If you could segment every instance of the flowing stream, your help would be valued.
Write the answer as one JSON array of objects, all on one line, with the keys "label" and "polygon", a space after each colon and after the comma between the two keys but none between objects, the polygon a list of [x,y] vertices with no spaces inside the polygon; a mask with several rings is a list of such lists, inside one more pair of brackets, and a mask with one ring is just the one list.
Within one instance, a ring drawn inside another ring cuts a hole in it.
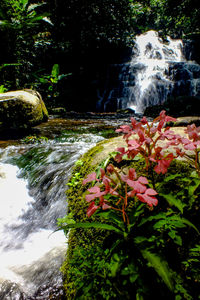
[{"label": "flowing stream", "polygon": [[[100,133],[91,133],[88,128],[98,128],[97,121],[82,121],[52,120],[38,127],[49,139],[38,142],[32,144],[26,143],[22,140],[1,142],[0,155],[0,299],[3,300],[39,299],[43,300],[48,299],[62,299],[62,277],[59,269],[64,259],[67,247],[66,238],[62,231],[55,232],[57,218],[61,218],[66,214],[67,206],[65,191],[67,187],[66,184],[71,172],[72,167],[76,160],[85,152],[99,141],[104,139]],[[110,125],[107,125],[103,122],[104,127],[108,126],[110,131]],[[77,132],[83,129],[81,133]]]}]

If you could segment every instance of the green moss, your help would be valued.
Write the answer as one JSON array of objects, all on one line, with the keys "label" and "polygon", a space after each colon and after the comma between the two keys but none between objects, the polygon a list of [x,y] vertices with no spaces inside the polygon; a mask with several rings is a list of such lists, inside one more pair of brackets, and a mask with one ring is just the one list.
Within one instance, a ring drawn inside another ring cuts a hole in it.
[{"label": "green moss", "polygon": [[[68,184],[68,188],[66,192],[67,196],[68,208],[68,213],[71,212],[77,222],[81,222],[88,221],[88,217],[86,215],[86,210],[88,205],[84,198],[84,195],[88,187],[82,185],[83,179],[90,173],[96,169],[97,165],[94,160],[95,155],[103,150],[103,144],[107,143],[107,141],[103,141],[83,155],[82,157],[74,167],[71,178]],[[69,235],[68,242],[69,246],[68,247],[66,259],[61,268],[61,270],[64,276],[64,287],[66,294],[68,300],[73,299],[76,292],[74,285],[73,278],[74,274],[74,270],[70,263],[73,259],[74,255],[74,249],[81,246],[85,249],[102,244],[104,237],[103,239],[102,231],[92,229],[87,231],[80,229],[75,230],[71,230]],[[73,184],[75,177],[76,179],[76,184]],[[93,217],[91,220],[95,218]]]},{"label": "green moss", "polygon": [[5,122],[5,126],[15,127],[34,126],[48,119],[48,114],[47,110],[43,101],[41,99],[37,106],[33,108],[33,105],[27,102],[21,101],[18,99],[12,98],[14,99],[8,99],[11,101],[0,101],[0,121],[4,124]]},{"label": "green moss", "polygon": [[45,121],[49,120],[48,119],[48,112],[46,107],[43,101],[41,101],[41,108],[43,116],[42,120]]}]

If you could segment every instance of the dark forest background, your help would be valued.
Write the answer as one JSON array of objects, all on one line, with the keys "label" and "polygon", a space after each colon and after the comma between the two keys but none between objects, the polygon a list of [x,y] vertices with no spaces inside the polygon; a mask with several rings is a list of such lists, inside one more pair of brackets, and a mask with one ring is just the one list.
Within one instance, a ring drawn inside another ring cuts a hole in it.
[{"label": "dark forest background", "polygon": [[150,29],[157,30],[162,37],[169,35],[174,38],[192,39],[193,43],[199,44],[200,20],[200,5],[199,0],[145,0],[141,1],[125,0],[52,0],[43,1],[31,0],[1,0],[0,9],[0,35],[1,39],[0,56],[0,92],[4,92],[9,90],[31,88],[40,92],[47,106],[52,107],[64,106],[67,110],[84,111],[95,111],[98,98],[102,95],[108,75],[108,65],[122,63],[127,60],[131,53],[135,36]]}]

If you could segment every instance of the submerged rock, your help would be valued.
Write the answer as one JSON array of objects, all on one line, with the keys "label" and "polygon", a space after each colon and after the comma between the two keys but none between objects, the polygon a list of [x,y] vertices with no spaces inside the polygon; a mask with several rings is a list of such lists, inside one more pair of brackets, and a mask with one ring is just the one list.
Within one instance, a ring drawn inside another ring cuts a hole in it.
[{"label": "submerged rock", "polygon": [[21,90],[17,91],[13,91],[0,94],[0,125],[5,128],[26,128],[34,126],[48,119],[48,113],[44,103],[39,93],[33,90]]}]

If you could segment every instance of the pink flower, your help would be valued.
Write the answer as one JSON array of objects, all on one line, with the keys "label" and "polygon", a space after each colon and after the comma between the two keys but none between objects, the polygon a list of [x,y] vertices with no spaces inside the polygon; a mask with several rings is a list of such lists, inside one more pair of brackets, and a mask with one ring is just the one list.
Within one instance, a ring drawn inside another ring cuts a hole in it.
[{"label": "pink flower", "polygon": [[106,203],[107,201],[102,197],[104,196],[100,196],[99,198],[100,200],[98,205],[96,205],[94,201],[90,203],[90,204],[87,210],[87,216],[89,217],[93,215],[96,212],[97,208],[98,210],[101,206],[103,210],[106,210],[111,208],[111,206],[110,206]]},{"label": "pink flower", "polygon": [[122,161],[122,157],[128,152],[126,152],[124,147],[121,147],[117,148],[117,151],[119,152],[115,157],[115,159],[118,163]]},{"label": "pink flower", "polygon": [[90,217],[92,216],[99,207],[100,206],[95,205],[95,204],[94,200],[91,204],[90,202],[90,205],[87,210],[87,216]]},{"label": "pink flower", "polygon": [[164,126],[166,123],[167,122],[171,121],[174,122],[176,121],[176,119],[172,117],[168,116],[166,116],[165,112],[167,111],[162,110],[160,113],[159,117],[158,117],[153,121],[159,121],[159,123],[157,127],[158,131],[162,131],[161,130]]},{"label": "pink flower", "polygon": [[196,125],[194,124],[190,124],[192,125],[188,125],[186,130],[185,130],[188,135],[190,140],[196,141],[200,140],[200,127],[196,127]]},{"label": "pink flower", "polygon": [[93,172],[89,174],[88,174],[86,179],[83,180],[82,184],[85,185],[85,184],[94,180],[97,180],[96,175],[96,174],[97,173]]},{"label": "pink flower", "polygon": [[154,204],[155,207],[158,203],[158,199],[153,196],[157,195],[157,192],[153,189],[149,188],[147,189],[146,189],[145,193],[141,194],[142,193],[137,193],[136,195],[138,199],[142,202],[147,203],[151,208]]},{"label": "pink flower", "polygon": [[93,187],[89,189],[88,188],[88,192],[90,192],[90,194],[86,195],[85,199],[86,199],[87,202],[89,202],[95,199],[96,198],[98,198],[106,194],[105,191],[101,192],[99,187],[95,186]]},{"label": "pink flower", "polygon": [[127,181],[126,181],[129,186],[137,193],[144,193],[146,190],[147,189],[145,185],[141,184],[138,180],[136,181],[132,181],[134,180],[127,179]]},{"label": "pink flower", "polygon": [[169,154],[165,157],[164,156],[161,160],[157,160],[157,164],[154,168],[155,172],[159,174],[161,173],[164,174],[166,173],[171,163],[174,158],[173,154],[171,153]]},{"label": "pink flower", "polygon": [[138,177],[137,176],[136,172],[134,168],[130,168],[129,171],[129,175],[128,173],[129,179],[134,180]]},{"label": "pink flower", "polygon": [[137,141],[138,140],[129,140],[128,143],[129,150],[137,149],[141,146],[140,145]]}]

